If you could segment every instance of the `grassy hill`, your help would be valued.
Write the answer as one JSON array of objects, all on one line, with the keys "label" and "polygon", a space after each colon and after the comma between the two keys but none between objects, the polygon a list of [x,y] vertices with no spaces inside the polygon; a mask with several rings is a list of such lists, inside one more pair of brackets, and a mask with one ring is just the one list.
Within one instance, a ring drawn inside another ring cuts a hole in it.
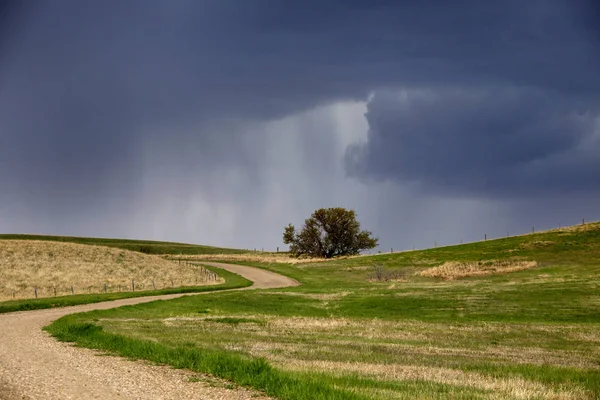
[{"label": "grassy hill", "polygon": [[48,329],[59,338],[133,357],[139,357],[214,374],[244,385],[249,385],[283,399],[429,399],[433,398],[492,399],[600,399],[600,223],[591,224],[511,238],[418,251],[299,264],[235,260],[285,274],[303,283],[295,288],[217,294],[66,317]]},{"label": "grassy hill", "polygon": [[132,291],[132,284],[137,291],[221,283],[212,277],[210,283],[204,270],[196,264],[171,262],[160,257],[111,247],[62,242],[27,240],[0,240],[0,301],[5,300],[50,297],[87,293],[102,293]]},{"label": "grassy hill", "polygon": [[81,244],[105,246],[140,252],[148,254],[168,254],[172,255],[183,254],[238,254],[245,253],[246,250],[233,249],[191,244],[178,243],[155,241],[99,238],[72,237],[66,236],[37,235],[17,234],[0,234],[0,240],[27,240],[46,241],[76,243]]},{"label": "grassy hill", "polygon": [[[435,248],[418,251],[412,251],[394,254],[384,254],[363,258],[370,265],[379,263],[391,267],[413,267],[417,268],[433,266],[447,261],[464,262],[487,260],[534,260],[542,265],[566,263],[591,264],[600,264],[600,222],[595,222],[537,233],[459,245]],[[361,263],[362,259],[351,260],[351,264]]]}]

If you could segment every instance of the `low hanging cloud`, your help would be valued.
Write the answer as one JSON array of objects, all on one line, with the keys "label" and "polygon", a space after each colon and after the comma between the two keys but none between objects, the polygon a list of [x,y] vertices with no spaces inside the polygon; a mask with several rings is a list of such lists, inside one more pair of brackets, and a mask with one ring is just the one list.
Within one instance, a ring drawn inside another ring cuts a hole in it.
[{"label": "low hanging cloud", "polygon": [[508,87],[491,88],[414,90],[376,93],[368,104],[366,118],[369,124],[368,141],[349,146],[345,157],[346,167],[350,175],[365,179],[418,183],[429,191],[450,195],[494,197],[526,197],[542,193],[567,193],[573,191],[600,191],[600,184],[595,177],[600,170],[600,148],[599,133],[600,99],[532,88]]}]

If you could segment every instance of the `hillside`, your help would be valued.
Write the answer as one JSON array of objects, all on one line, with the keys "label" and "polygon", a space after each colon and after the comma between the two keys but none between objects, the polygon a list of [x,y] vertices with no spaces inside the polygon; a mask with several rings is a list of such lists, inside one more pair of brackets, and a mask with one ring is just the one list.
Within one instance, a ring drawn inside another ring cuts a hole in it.
[{"label": "hillside", "polygon": [[148,254],[169,254],[173,255],[178,254],[238,254],[246,252],[245,250],[224,248],[209,246],[190,244],[157,241],[99,238],[74,237],[66,236],[36,235],[19,234],[0,234],[0,240],[30,240],[43,241],[62,242],[104,246],[113,247],[127,250],[136,251]]},{"label": "hillside", "polygon": [[426,269],[447,264],[457,264],[470,265],[479,263],[482,267],[497,262],[508,264],[530,263],[530,267],[538,267],[554,265],[600,265],[600,222],[595,222],[531,234],[465,244],[414,251],[359,257],[345,260],[333,261],[348,266],[360,265],[365,266],[372,266],[379,265],[393,269],[401,269],[408,278],[415,273],[419,275]]},{"label": "hillside", "polygon": [[0,301],[12,299],[28,298],[39,297],[46,297],[72,294],[128,291],[132,291],[132,279],[136,290],[161,289],[174,286],[197,286],[203,284],[203,271],[201,267],[185,263],[179,264],[156,256],[110,247],[72,243],[31,240],[0,240]]},{"label": "hillside", "polygon": [[[260,363],[267,376],[289,377],[294,394],[282,398],[395,399],[600,399],[600,223],[502,239],[419,251],[356,257],[321,262],[293,263],[279,256],[245,261],[235,255],[235,262],[258,266],[287,275],[303,283],[298,288],[214,294],[69,317],[55,323],[49,330],[60,337],[99,349],[164,362],[218,375],[277,395],[278,387],[238,374],[244,362]],[[113,343],[127,343],[128,353],[109,345]]]}]

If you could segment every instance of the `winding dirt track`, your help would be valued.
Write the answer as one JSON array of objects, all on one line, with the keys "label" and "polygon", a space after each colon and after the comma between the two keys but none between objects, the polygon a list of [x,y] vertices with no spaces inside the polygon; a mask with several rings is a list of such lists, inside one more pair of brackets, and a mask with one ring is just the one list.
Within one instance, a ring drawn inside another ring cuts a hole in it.
[{"label": "winding dirt track", "polygon": [[[40,328],[67,314],[118,307],[197,294],[178,294],[136,298],[64,308],[14,313],[0,315],[0,400],[33,399],[214,399],[260,399],[255,392],[243,389],[227,389],[224,383],[211,377],[163,366],[154,366],[144,362],[136,362],[113,356],[101,356],[95,351],[74,347],[68,344],[57,342]],[[202,264],[218,267],[240,275],[254,282],[253,286],[245,289],[263,289],[296,286],[299,282],[285,276],[251,267],[228,264],[203,262]]]}]

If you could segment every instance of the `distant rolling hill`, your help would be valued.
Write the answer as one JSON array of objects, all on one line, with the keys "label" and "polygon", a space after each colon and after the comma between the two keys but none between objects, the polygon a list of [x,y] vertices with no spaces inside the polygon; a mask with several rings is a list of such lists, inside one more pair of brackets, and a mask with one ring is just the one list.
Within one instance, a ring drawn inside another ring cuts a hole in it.
[{"label": "distant rolling hill", "polygon": [[183,254],[187,255],[204,254],[239,254],[247,252],[246,250],[234,249],[191,244],[143,240],[96,238],[62,236],[40,235],[16,234],[0,234],[0,240],[30,240],[43,241],[64,242],[81,244],[105,246],[112,247],[149,254],[165,254],[174,255]]}]

